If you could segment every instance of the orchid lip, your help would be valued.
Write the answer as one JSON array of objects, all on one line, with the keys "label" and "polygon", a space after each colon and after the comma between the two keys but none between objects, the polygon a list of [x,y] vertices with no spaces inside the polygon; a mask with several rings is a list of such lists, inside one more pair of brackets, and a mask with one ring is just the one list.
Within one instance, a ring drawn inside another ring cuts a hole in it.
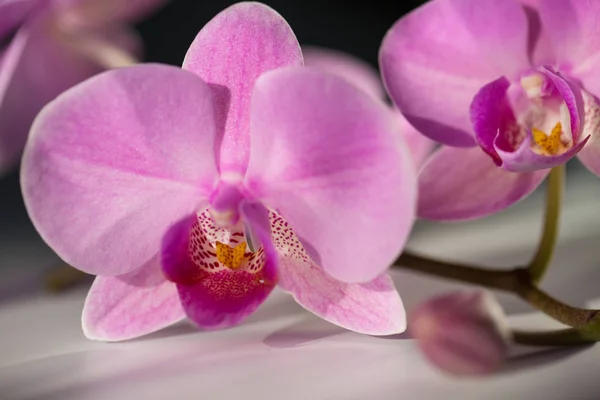
[{"label": "orchid lip", "polygon": [[544,67],[522,74],[518,82],[512,82],[503,77],[491,82],[483,87],[474,98],[471,108],[471,116],[479,145],[494,161],[502,169],[513,172],[521,172],[550,168],[564,163],[577,154],[585,143],[581,136],[581,102],[582,90],[562,77],[559,73],[547,67]]}]

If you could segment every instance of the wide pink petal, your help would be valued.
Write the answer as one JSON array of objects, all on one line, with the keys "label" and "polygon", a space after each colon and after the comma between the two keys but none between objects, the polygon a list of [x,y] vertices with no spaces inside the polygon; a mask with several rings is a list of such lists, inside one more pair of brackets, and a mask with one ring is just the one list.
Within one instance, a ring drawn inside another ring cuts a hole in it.
[{"label": "wide pink petal", "polygon": [[516,77],[525,68],[529,66],[528,53],[528,23],[523,7],[515,0],[435,0],[429,2],[403,17],[393,26],[384,39],[380,52],[380,65],[384,82],[392,100],[418,130],[435,141],[454,146],[473,146],[474,142],[468,114],[469,105],[477,90],[486,83],[502,75]]},{"label": "wide pink petal", "polygon": [[76,30],[80,29],[93,28],[104,25],[128,22],[136,22],[142,19],[166,4],[170,0],[52,0],[62,10],[57,14],[58,22],[62,28]]},{"label": "wide pink petal", "polygon": [[496,166],[490,157],[481,148],[462,149],[447,147],[441,147],[428,161],[423,167],[419,175],[419,195],[418,216],[426,219],[443,220],[462,220],[483,217],[502,210],[516,203],[531,193],[545,178],[550,170],[541,170],[533,172],[514,173],[506,171]]},{"label": "wide pink petal", "polygon": [[246,167],[250,151],[249,125],[250,113],[250,98],[256,78],[266,71],[283,66],[302,64],[302,52],[293,32],[285,20],[271,8],[263,4],[252,2],[243,2],[231,6],[214,17],[199,33],[190,47],[183,63],[183,68],[196,73],[212,86],[217,104],[220,141],[217,145],[220,150],[220,172],[243,173]]},{"label": "wide pink petal", "polygon": [[185,318],[185,313],[180,303],[175,284],[166,280],[163,276],[157,256],[138,270],[127,274],[115,277],[96,277],[85,302],[82,320],[83,330],[88,339],[107,341],[114,341],[130,339],[154,332]]},{"label": "wide pink petal", "polygon": [[197,210],[212,188],[216,179],[216,166],[213,152],[215,129],[211,90],[195,75],[174,67],[150,64],[110,71],[97,76],[66,92],[44,109],[36,120],[23,159],[21,180],[25,201],[32,221],[44,239],[67,263],[87,272],[102,275],[119,275],[139,268],[159,252],[161,240],[170,224]]},{"label": "wide pink petal", "polygon": [[[239,324],[255,311],[266,299],[276,284],[276,256],[269,246],[259,248],[253,253],[246,251],[247,264],[234,271],[220,262],[216,254],[214,238],[218,237],[220,242],[233,247],[246,241],[244,231],[235,226],[231,229],[220,229],[215,226],[206,211],[198,216],[189,217],[174,225],[164,238],[161,253],[161,262],[163,270],[170,280],[176,283],[181,302],[188,317],[197,325],[206,329],[217,329],[230,327]],[[257,248],[262,244],[256,242]]]},{"label": "wide pink petal", "polygon": [[367,283],[351,284],[340,282],[329,275],[310,258],[288,223],[278,214],[271,212],[270,216],[273,235],[273,242],[280,255],[279,262],[279,284],[285,290],[291,293],[299,304],[323,319],[356,332],[375,335],[389,335],[403,332],[406,327],[406,316],[402,302],[389,276],[382,275]]},{"label": "wide pink petal", "polygon": [[401,250],[414,222],[415,188],[415,169],[406,145],[401,138],[397,122],[385,104],[376,100],[339,77],[314,69],[299,67],[289,67],[270,72],[257,80],[252,101],[251,130],[252,148],[245,185],[254,196],[283,215],[322,267],[335,278],[347,282],[367,282],[378,276],[390,265]]},{"label": "wide pink petal", "polygon": [[[364,61],[340,51],[311,46],[303,46],[304,64],[308,67],[313,67],[340,76],[372,96],[377,99],[385,99],[385,91],[377,70]],[[420,166],[433,148],[434,144],[431,140],[419,133],[395,107],[393,111],[400,125],[401,134],[407,143],[416,165]]]},{"label": "wide pink petal", "polygon": [[540,0],[538,7],[542,22],[550,39],[556,55],[558,69],[580,80],[583,84],[584,88],[595,95],[600,96],[600,38],[597,16],[600,12],[600,2],[593,0]]},{"label": "wide pink petal", "polygon": [[304,64],[309,67],[314,67],[341,76],[359,88],[372,95],[375,99],[385,99],[385,91],[377,70],[366,62],[349,54],[340,51],[312,46],[303,46],[302,48],[304,59]]}]

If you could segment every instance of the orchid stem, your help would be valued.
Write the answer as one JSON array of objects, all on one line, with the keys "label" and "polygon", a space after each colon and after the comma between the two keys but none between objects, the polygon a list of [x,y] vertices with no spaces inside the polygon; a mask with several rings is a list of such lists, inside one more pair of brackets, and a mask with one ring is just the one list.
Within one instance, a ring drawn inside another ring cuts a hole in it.
[{"label": "orchid stem", "polygon": [[539,283],[543,277],[553,257],[558,235],[561,205],[564,192],[565,172],[565,168],[563,164],[552,169],[549,175],[549,179],[547,189],[545,215],[543,233],[535,255],[527,267],[530,276],[533,283]]},{"label": "orchid stem", "polygon": [[396,261],[395,266],[415,271],[468,283],[474,284],[515,294],[532,305],[563,324],[576,328],[586,329],[589,334],[595,334],[596,330],[600,331],[600,311],[578,308],[566,304],[550,296],[535,285],[531,280],[528,270],[524,268],[516,268],[511,270],[501,271],[483,269],[473,266],[445,262],[431,259],[405,252]]},{"label": "orchid stem", "polygon": [[516,330],[512,332],[512,340],[516,343],[533,346],[575,346],[579,345],[592,344],[600,340],[600,335],[596,334],[592,334],[575,328],[567,328],[563,329],[548,331],[533,332]]}]

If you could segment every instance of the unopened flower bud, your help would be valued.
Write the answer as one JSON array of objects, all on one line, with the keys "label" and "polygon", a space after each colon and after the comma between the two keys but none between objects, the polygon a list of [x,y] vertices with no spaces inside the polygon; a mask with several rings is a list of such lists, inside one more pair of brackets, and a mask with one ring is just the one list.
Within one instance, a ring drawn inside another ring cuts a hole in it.
[{"label": "unopened flower bud", "polygon": [[419,306],[409,317],[409,329],[424,354],[432,363],[449,373],[460,376],[477,375],[483,375],[491,372],[501,365],[507,353],[507,340],[510,334],[503,312],[499,304],[491,294],[481,291],[463,291],[440,296],[432,299]]}]

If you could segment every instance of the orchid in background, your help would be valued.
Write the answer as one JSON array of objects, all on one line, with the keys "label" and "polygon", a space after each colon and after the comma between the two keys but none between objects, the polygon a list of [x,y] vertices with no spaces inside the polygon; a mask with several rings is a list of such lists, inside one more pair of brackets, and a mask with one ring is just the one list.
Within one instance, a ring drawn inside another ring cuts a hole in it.
[{"label": "orchid in background", "polygon": [[400,19],[387,34],[380,51],[380,63],[385,84],[392,99],[411,124],[425,135],[445,145],[434,154],[420,173],[418,215],[425,218],[451,220],[479,217],[502,210],[531,193],[546,177],[550,168],[563,164],[576,155],[590,171],[600,175],[600,106],[596,96],[600,95],[600,43],[596,17],[600,12],[600,2],[580,0],[502,0],[432,0]]},{"label": "orchid in background", "polygon": [[[356,86],[380,101],[384,101],[386,96],[385,91],[378,72],[366,62],[340,51],[311,46],[303,46],[304,62],[306,66],[318,68],[331,73],[341,76]],[[433,150],[434,142],[419,133],[395,108],[391,108],[392,113],[397,120],[400,128],[400,132],[404,139],[407,143],[411,154],[417,167],[420,167]]]},{"label": "orchid in background", "polygon": [[457,376],[485,375],[498,369],[505,360],[508,350],[508,343],[512,335],[507,318],[501,306],[491,293],[478,290],[476,291],[459,291],[435,297],[418,306],[409,316],[409,330],[424,355],[435,365],[446,372]]},{"label": "orchid in background", "polygon": [[163,4],[167,0],[0,0],[0,175],[15,167],[22,151],[33,119],[43,106],[64,90],[105,69],[133,63],[135,56],[140,52],[141,42],[133,30],[125,24],[138,20]]},{"label": "orchid in background", "polygon": [[302,66],[302,53],[292,30],[280,15],[261,3],[237,3],[219,14],[200,31],[184,58],[183,69],[151,64],[108,71],[70,89],[48,105],[36,119],[24,154],[21,181],[27,209],[42,238],[68,263],[97,276],[84,306],[83,329],[89,339],[122,340],[149,333],[187,317],[207,330],[239,324],[263,302],[276,284],[293,295],[298,303],[322,318],[349,329],[370,334],[393,334],[405,330],[405,313],[399,296],[385,271],[401,251],[414,221],[416,173],[397,123],[386,106],[337,76]]}]

